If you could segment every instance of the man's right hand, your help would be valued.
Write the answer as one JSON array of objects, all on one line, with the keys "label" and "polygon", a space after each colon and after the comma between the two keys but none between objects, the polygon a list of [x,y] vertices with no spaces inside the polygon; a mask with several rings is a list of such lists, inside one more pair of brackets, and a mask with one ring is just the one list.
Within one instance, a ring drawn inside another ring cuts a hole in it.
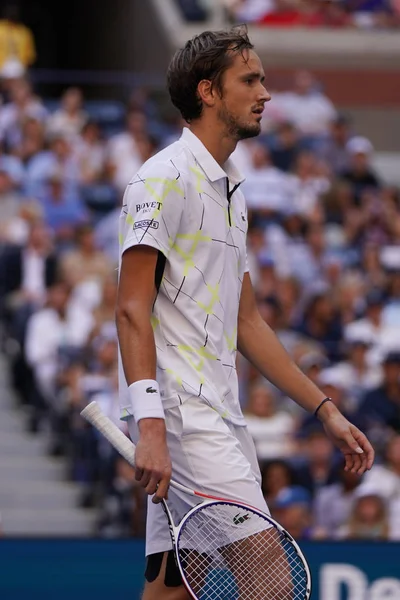
[{"label": "man's right hand", "polygon": [[152,502],[159,503],[163,498],[167,500],[168,494],[168,489],[172,472],[172,467],[169,452],[166,441],[166,436],[165,421],[161,419],[146,418],[140,420],[138,424],[140,435],[136,448],[135,459],[135,478],[139,485],[144,488],[148,495],[154,495]]}]

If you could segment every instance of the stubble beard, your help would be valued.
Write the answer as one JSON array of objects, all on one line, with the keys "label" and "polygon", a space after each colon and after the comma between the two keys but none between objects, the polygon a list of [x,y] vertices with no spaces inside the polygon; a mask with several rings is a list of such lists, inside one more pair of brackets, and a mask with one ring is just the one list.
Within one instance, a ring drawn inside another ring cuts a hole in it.
[{"label": "stubble beard", "polygon": [[222,106],[218,112],[218,117],[224,124],[226,126],[228,135],[237,142],[241,140],[247,139],[255,137],[259,135],[261,131],[261,127],[260,123],[253,124],[241,122],[237,119],[227,110],[226,106]]}]

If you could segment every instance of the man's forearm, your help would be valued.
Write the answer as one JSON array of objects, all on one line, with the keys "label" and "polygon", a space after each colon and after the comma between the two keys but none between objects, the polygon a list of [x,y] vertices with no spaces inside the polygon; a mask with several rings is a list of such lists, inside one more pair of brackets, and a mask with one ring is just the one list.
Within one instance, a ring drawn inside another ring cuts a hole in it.
[{"label": "man's forearm", "polygon": [[[153,331],[149,318],[144,315],[140,318],[136,313],[134,317],[126,313],[119,312],[117,315],[117,327],[121,357],[125,376],[128,386],[143,380],[155,380],[156,376],[156,350]],[[154,418],[150,413],[146,418],[142,418],[138,421],[138,425],[140,433],[148,437],[157,436],[161,439],[165,436],[165,423],[163,419],[159,418]],[[149,400],[145,393],[143,397],[143,410],[150,408],[145,405]]]},{"label": "man's forearm", "polygon": [[302,407],[310,412],[314,412],[316,408],[324,397],[323,392],[299,369],[285,349],[271,328],[265,323],[261,317],[257,317],[253,321],[239,322],[238,337],[238,349],[253,365],[267,379]]},{"label": "man's forearm", "polygon": [[128,386],[137,381],[144,379],[156,379],[156,350],[153,330],[151,325],[150,318],[146,315],[138,315],[132,316],[127,312],[120,311],[117,315],[116,324],[117,322],[118,338],[123,368]]}]

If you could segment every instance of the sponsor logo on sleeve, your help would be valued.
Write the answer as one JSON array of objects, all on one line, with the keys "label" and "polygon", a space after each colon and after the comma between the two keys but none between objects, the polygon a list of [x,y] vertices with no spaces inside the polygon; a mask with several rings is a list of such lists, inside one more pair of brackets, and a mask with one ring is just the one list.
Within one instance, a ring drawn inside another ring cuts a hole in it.
[{"label": "sponsor logo on sleeve", "polygon": [[139,221],[138,221],[134,223],[134,229],[148,229],[146,228],[158,229],[159,227],[159,222],[151,219],[147,219]]}]

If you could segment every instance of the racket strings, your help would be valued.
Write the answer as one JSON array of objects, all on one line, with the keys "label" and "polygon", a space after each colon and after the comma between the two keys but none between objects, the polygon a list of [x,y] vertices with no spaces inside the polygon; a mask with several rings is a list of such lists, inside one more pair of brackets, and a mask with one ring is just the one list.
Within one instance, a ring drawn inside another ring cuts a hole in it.
[{"label": "racket strings", "polygon": [[184,522],[178,540],[178,555],[186,581],[199,600],[302,600],[306,599],[307,577],[303,563],[291,541],[282,534],[265,518],[243,507],[221,503],[202,506]]}]

